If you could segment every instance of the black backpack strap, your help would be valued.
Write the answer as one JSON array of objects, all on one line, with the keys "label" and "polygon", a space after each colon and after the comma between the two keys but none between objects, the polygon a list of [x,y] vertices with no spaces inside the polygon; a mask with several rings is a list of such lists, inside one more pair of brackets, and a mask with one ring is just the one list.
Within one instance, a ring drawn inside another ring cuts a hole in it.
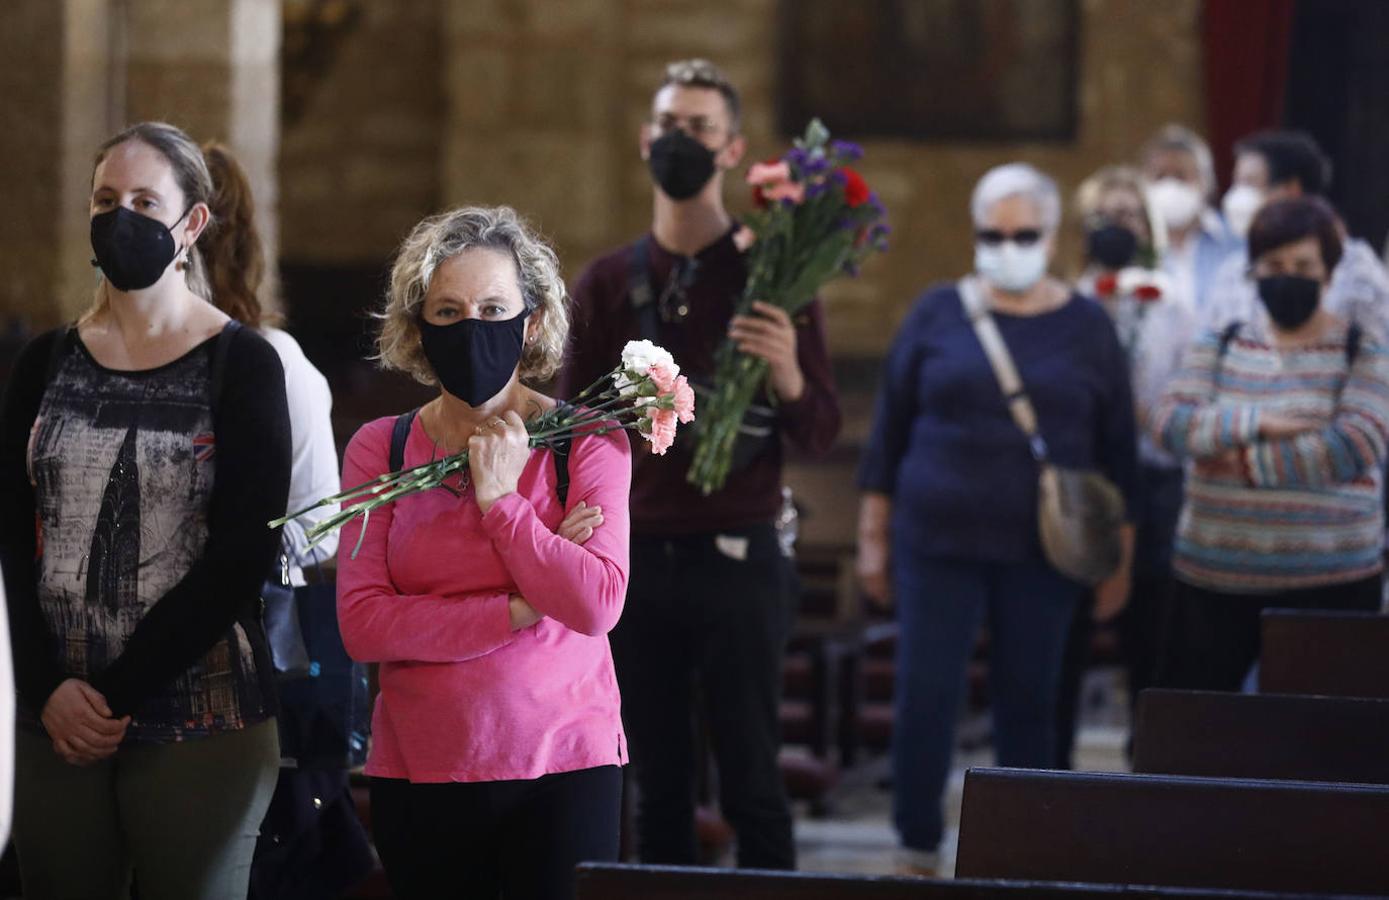
[{"label": "black backpack strap", "polygon": [[1237,337],[1242,327],[1243,322],[1235,321],[1229,323],[1222,331],[1220,337],[1218,354],[1218,358],[1222,360],[1227,354],[1230,346]]},{"label": "black backpack strap", "polygon": [[399,471],[404,468],[405,450],[411,428],[419,409],[417,408],[397,416],[393,424],[390,450],[389,455],[389,472]]},{"label": "black backpack strap", "polygon": [[[550,444],[556,473],[556,492],[562,508],[566,508],[570,482],[569,473],[569,455],[572,444],[572,436],[566,435],[556,439]],[[559,410],[563,414],[567,413],[572,405],[562,401],[558,401]]]},{"label": "black backpack strap", "polygon": [[226,361],[231,340],[244,326],[238,321],[232,318],[226,324],[221,332],[217,335],[213,349],[210,378],[210,390],[211,404],[215,414],[219,404],[225,380]]},{"label": "black backpack strap", "polygon": [[644,235],[630,249],[628,263],[628,300],[637,319],[640,337],[655,342],[659,342],[659,313],[657,299],[651,284],[651,267],[650,263],[651,239],[649,235]]},{"label": "black backpack strap", "polygon": [[1352,322],[1349,327],[1346,350],[1346,359],[1348,367],[1353,365],[1359,353],[1363,339],[1363,330],[1358,323]]}]

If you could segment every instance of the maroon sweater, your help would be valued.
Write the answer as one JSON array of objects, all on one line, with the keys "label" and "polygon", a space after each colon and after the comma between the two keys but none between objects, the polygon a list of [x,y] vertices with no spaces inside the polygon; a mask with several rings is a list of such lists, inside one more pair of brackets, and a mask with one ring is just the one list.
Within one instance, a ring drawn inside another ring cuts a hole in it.
[{"label": "maroon sweater", "polygon": [[[782,440],[775,440],[746,467],[730,474],[724,488],[707,498],[685,480],[693,456],[693,426],[683,426],[675,445],[663,457],[650,454],[645,441],[633,433],[633,479],[631,493],[631,518],[634,535],[681,535],[732,529],[773,521],[779,509],[783,451]],[[644,337],[629,298],[630,244],[597,259],[583,272],[573,290],[574,317],[569,355],[557,385],[556,396],[571,397],[617,365],[625,342]],[[696,254],[698,273],[686,292],[689,315],[680,323],[661,322],[657,342],[672,353],[685,374],[712,378],[715,352],[727,332],[734,308],[745,287],[747,265],[730,232]],[[817,299],[797,319],[798,358],[806,380],[803,395],[794,403],[778,403],[779,434],[804,452],[819,455],[828,450],[838,434],[841,418],[826,345],[823,307]],[[679,257],[658,245],[654,236],[649,239],[651,286],[658,297]],[[754,402],[768,403],[765,394]]]}]

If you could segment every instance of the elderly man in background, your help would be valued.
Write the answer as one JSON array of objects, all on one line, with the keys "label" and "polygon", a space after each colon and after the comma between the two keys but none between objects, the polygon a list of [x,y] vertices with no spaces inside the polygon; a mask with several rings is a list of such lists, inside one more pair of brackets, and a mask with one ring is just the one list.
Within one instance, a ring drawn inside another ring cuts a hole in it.
[{"label": "elderly man in background", "polygon": [[1159,264],[1173,281],[1175,291],[1199,311],[1206,307],[1215,274],[1224,261],[1240,249],[1240,241],[1208,203],[1217,184],[1210,149],[1198,134],[1180,125],[1168,124],[1146,144],[1142,153],[1142,169],[1149,182],[1149,201],[1167,233],[1167,245],[1159,250]]}]

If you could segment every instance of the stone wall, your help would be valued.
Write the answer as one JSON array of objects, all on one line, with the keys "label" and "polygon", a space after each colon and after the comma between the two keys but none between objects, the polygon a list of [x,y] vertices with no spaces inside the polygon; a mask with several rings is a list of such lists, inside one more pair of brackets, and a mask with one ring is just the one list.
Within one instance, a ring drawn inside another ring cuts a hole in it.
[{"label": "stone wall", "polygon": [[279,124],[278,94],[280,7],[278,0],[8,0],[0,27],[0,156],[9,174],[10,214],[0,218],[0,316],[37,329],[74,317],[90,304],[93,286],[88,231],[91,162],[99,144],[126,124],[144,119],[164,119],[184,127],[196,140],[218,138],[232,145],[248,171],[259,206],[260,225],[273,254],[276,243],[276,188]]},{"label": "stone wall", "polygon": [[445,111],[440,9],[436,0],[404,0],[400,2],[360,4],[360,21],[327,51],[332,54],[325,71],[311,77],[302,108],[283,130],[280,159],[282,258],[301,265],[344,266],[384,263],[410,227],[439,206],[439,154]]},{"label": "stone wall", "polygon": [[[352,263],[384,261],[408,225],[440,207],[468,203],[511,203],[532,218],[556,241],[571,276],[587,258],[637,233],[649,219],[650,187],[637,153],[637,133],[666,60],[703,55],[724,67],[744,92],[751,158],[775,154],[785,146],[773,127],[778,4],[775,0],[418,0],[399,4],[366,4],[367,20],[345,43],[311,110],[284,134],[281,167],[284,257],[297,261]],[[972,184],[989,166],[1022,157],[1055,174],[1068,191],[1099,165],[1131,158],[1140,143],[1167,120],[1202,124],[1198,0],[1082,0],[1080,132],[1072,143],[978,144],[871,141],[863,172],[888,203],[896,232],[892,254],[871,264],[861,280],[836,284],[827,292],[836,354],[859,357],[880,355],[894,325],[923,286],[963,271],[971,259],[966,204]],[[734,186],[729,197],[736,208],[743,192]]]}]

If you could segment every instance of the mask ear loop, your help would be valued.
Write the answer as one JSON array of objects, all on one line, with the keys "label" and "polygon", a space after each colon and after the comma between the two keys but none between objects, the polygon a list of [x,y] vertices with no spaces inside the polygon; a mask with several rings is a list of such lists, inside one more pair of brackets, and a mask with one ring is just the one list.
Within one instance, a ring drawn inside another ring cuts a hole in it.
[{"label": "mask ear loop", "polygon": [[[189,267],[189,262],[187,253],[191,245],[180,247],[175,256],[176,261],[175,266],[176,271],[186,271]],[[190,205],[174,224],[168,229],[171,235],[174,229],[178,227],[190,214],[194,204]],[[180,255],[184,258],[179,259]]]}]

